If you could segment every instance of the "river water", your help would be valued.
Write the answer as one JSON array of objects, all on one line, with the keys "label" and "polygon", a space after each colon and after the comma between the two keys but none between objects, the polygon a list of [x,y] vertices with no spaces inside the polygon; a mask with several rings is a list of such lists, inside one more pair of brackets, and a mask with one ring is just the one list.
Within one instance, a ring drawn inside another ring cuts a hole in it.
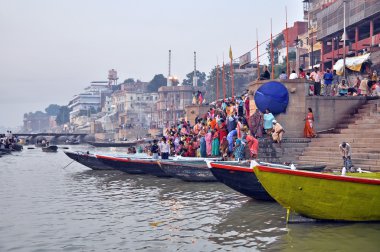
[{"label": "river water", "polygon": [[[218,251],[380,251],[380,223],[326,223],[304,222],[285,224],[285,210],[276,203],[254,201],[238,193],[219,183],[190,183],[175,179],[136,175],[130,175],[116,171],[93,171],[75,162],[64,168],[71,161],[60,149],[58,153],[45,153],[38,149],[25,149],[21,153],[0,157],[0,251]],[[76,146],[72,149],[88,150],[87,146]]]}]

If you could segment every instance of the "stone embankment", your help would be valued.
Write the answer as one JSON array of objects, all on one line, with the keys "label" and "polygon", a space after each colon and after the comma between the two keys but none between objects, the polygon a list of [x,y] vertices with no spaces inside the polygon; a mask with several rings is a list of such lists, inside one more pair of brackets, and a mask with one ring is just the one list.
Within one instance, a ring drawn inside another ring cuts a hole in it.
[{"label": "stone embankment", "polygon": [[305,148],[297,163],[304,164],[323,164],[327,165],[327,169],[341,169],[343,165],[342,157],[339,148],[339,144],[344,141],[350,144],[352,148],[352,162],[355,167],[359,167],[366,170],[375,171],[380,171],[380,99],[370,100],[365,104],[359,107],[356,114],[351,115],[347,115],[336,127],[331,133],[319,134],[318,138],[312,139],[311,143]]}]

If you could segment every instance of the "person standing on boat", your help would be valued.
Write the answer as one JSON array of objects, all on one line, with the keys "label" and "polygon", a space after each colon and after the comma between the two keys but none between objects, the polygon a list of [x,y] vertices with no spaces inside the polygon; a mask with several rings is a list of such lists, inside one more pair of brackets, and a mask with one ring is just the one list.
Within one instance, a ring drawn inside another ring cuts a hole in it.
[{"label": "person standing on boat", "polygon": [[351,153],[352,155],[351,147],[348,143],[344,142],[342,142],[339,146],[339,148],[341,152],[343,160],[343,166],[349,171],[354,172],[353,167],[351,159]]},{"label": "person standing on boat", "polygon": [[157,141],[155,138],[153,141],[153,145],[151,146],[150,150],[153,156],[153,159],[158,159],[159,147],[157,143]]},{"label": "person standing on boat", "polygon": [[170,151],[170,146],[167,142],[166,137],[163,137],[160,145],[161,159],[168,159]]}]

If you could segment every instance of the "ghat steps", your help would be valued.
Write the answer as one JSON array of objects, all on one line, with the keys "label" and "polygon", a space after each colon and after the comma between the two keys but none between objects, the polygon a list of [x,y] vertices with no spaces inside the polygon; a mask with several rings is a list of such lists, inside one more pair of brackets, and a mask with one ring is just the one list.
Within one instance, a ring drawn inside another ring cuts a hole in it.
[{"label": "ghat steps", "polygon": [[370,100],[359,108],[356,114],[344,118],[331,133],[323,134],[319,134],[317,138],[312,139],[309,145],[307,146],[299,157],[297,163],[304,164],[322,164],[327,165],[327,169],[340,169],[343,165],[342,157],[339,148],[339,144],[344,141],[350,144],[352,148],[352,164],[356,167],[372,171],[380,171],[380,102],[379,98],[374,100]]}]

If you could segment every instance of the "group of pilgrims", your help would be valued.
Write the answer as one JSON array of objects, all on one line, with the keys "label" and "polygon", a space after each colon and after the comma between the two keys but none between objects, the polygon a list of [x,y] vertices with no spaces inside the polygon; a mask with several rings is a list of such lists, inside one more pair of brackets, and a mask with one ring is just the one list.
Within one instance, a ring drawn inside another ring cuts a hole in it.
[{"label": "group of pilgrims", "polygon": [[12,131],[7,131],[6,134],[0,134],[0,149],[10,149],[12,150],[14,146],[18,141],[17,137],[13,135]]},{"label": "group of pilgrims", "polygon": [[159,142],[155,139],[152,144],[147,146],[145,151],[151,153],[155,159],[160,155],[162,159],[177,155],[188,157],[220,157],[224,160],[241,160],[258,158],[259,148],[259,138],[266,138],[280,145],[285,131],[279,122],[277,122],[273,114],[267,108],[263,114],[258,108],[251,116],[250,111],[250,103],[248,93],[241,96],[222,99],[212,103],[206,114],[196,117],[193,124],[183,119],[167,128],[164,135]]}]

